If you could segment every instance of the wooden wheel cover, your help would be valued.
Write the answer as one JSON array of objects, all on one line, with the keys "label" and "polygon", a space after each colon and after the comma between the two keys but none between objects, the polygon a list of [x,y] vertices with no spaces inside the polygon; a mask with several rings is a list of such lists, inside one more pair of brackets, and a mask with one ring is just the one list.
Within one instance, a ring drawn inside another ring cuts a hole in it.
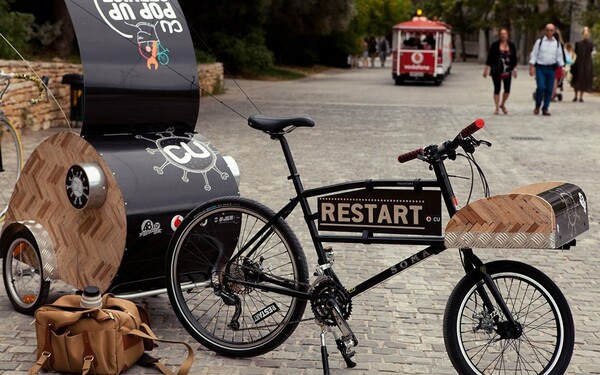
[{"label": "wooden wheel cover", "polygon": [[[80,289],[90,285],[97,286],[103,293],[109,287],[120,265],[125,248],[127,223],[124,203],[121,191],[107,163],[91,144],[78,135],[70,132],[60,132],[46,139],[37,147],[28,160],[17,183],[11,199],[6,219],[6,226],[13,222],[32,220],[42,225],[50,236],[56,253],[59,279]],[[95,163],[101,167],[105,175],[107,192],[105,203],[99,208],[78,210],[71,205],[67,197],[65,181],[68,170],[73,164],[84,163]]]}]

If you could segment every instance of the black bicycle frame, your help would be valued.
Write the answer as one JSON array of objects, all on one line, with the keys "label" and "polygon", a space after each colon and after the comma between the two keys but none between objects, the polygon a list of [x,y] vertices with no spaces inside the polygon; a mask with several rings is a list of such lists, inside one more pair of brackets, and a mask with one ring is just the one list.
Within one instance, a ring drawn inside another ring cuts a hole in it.
[{"label": "black bicycle frame", "polygon": [[[442,160],[433,165],[438,180],[373,180],[355,181],[331,185],[305,190],[303,186],[286,139],[281,133],[271,136],[280,142],[290,173],[288,179],[292,180],[297,195],[272,218],[247,244],[238,254],[249,256],[260,246],[261,238],[267,238],[270,233],[271,226],[281,218],[285,219],[300,203],[317,255],[319,265],[325,264],[327,260],[323,245],[324,242],[333,243],[389,244],[400,245],[427,245],[428,247],[396,264],[354,287],[349,289],[349,293],[353,297],[361,293],[416,264],[434,254],[439,254],[446,249],[443,236],[374,236],[367,231],[360,235],[321,235],[315,223],[317,215],[313,214],[307,198],[322,196],[333,193],[361,189],[388,188],[401,187],[419,190],[426,188],[440,190],[451,217],[457,211],[454,202],[454,195]],[[266,275],[261,279],[279,287],[236,280],[237,283],[308,300],[309,294],[299,291],[282,281],[273,279]],[[248,247],[253,244],[253,249],[246,253]]]},{"label": "black bicycle frame", "polygon": [[[304,189],[287,141],[283,134],[271,134],[272,138],[280,142],[290,173],[288,179],[292,180],[297,195],[273,217],[264,226],[238,253],[231,261],[235,261],[241,255],[250,256],[259,248],[262,241],[272,233],[272,225],[278,220],[287,218],[299,203],[300,204],[320,265],[327,264],[326,253],[322,243],[345,243],[411,245],[426,245],[427,247],[353,287],[347,290],[352,298],[430,257],[446,250],[443,236],[375,236],[367,230],[361,235],[321,235],[315,223],[318,215],[312,212],[308,199],[333,193],[362,189],[405,187],[417,190],[425,188],[441,191],[450,218],[458,211],[458,205],[443,161],[440,157],[430,163],[436,176],[436,180],[369,180],[348,182],[309,189]],[[310,293],[299,289],[292,283],[273,278],[263,274],[258,283],[235,279],[235,283],[304,300],[310,300]],[[478,269],[482,272],[485,284],[491,289],[494,298],[510,322],[514,322],[509,311],[490,277],[485,272],[482,261],[469,249],[461,249],[464,257],[463,267],[467,273],[474,269]],[[490,299],[480,286],[478,289],[488,310],[493,311],[494,309]],[[328,276],[338,279],[330,268],[323,271]],[[246,253],[251,245],[252,249]]]}]

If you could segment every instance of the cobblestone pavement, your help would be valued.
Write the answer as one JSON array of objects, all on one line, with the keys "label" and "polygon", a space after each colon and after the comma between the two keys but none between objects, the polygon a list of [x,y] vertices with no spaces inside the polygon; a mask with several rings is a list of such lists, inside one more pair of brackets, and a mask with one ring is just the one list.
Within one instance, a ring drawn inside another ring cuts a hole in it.
[{"label": "cobblestone pavement", "polygon": [[[306,187],[366,178],[402,178],[433,177],[424,164],[416,161],[402,166],[395,161],[399,153],[448,139],[476,118],[483,118],[487,125],[477,136],[493,142],[493,148],[480,148],[476,155],[487,176],[493,194],[504,193],[515,187],[542,180],[563,180],[577,184],[587,193],[590,210],[590,231],[579,237],[577,246],[569,251],[529,250],[484,250],[476,252],[485,260],[509,258],[526,262],[543,270],[558,284],[571,304],[577,332],[575,350],[569,370],[570,374],[600,374],[596,359],[600,351],[600,275],[600,261],[595,252],[600,242],[598,205],[600,194],[598,185],[600,96],[586,95],[584,103],[571,103],[571,90],[565,90],[565,101],[551,104],[552,117],[533,116],[534,79],[524,74],[515,81],[508,105],[509,115],[492,115],[492,81],[481,78],[482,64],[458,63],[442,86],[394,86],[388,69],[332,70],[305,79],[288,82],[239,81],[247,94],[263,113],[271,115],[307,115],[316,120],[316,127],[296,129],[288,138]],[[461,276],[458,251],[449,250],[417,266],[360,296],[355,301],[350,323],[360,342],[355,359],[359,364],[355,369],[347,370],[330,337],[330,363],[333,374],[405,373],[410,374],[455,374],[447,357],[442,338],[442,317],[448,295]],[[234,156],[242,170],[241,193],[275,208],[281,207],[293,194],[279,146],[265,135],[248,127],[243,119],[211,98],[203,98],[198,131],[212,140],[222,153]],[[231,359],[216,355],[195,342],[180,325],[172,312],[166,295],[136,300],[149,308],[152,322],[158,336],[186,340],[197,350],[193,374],[321,374],[319,328],[311,322],[302,323],[293,335],[275,351],[255,358]],[[0,295],[0,370],[8,374],[24,374],[34,361],[36,340],[30,317],[15,313],[3,290]],[[336,272],[349,286],[415,252],[417,248],[336,245]],[[245,117],[257,111],[231,81],[227,81],[227,93],[217,97]],[[315,259],[300,215],[290,217],[292,227],[304,245],[310,268],[314,267]],[[167,364],[174,365],[183,359],[183,350],[161,344],[157,353]],[[469,175],[468,167],[460,160],[447,166],[452,174]],[[467,180],[455,179],[455,189],[464,202],[469,187]],[[48,131],[24,136],[30,152]],[[157,373],[137,367],[127,372],[132,374]],[[51,291],[54,298],[66,289],[58,287]]]}]

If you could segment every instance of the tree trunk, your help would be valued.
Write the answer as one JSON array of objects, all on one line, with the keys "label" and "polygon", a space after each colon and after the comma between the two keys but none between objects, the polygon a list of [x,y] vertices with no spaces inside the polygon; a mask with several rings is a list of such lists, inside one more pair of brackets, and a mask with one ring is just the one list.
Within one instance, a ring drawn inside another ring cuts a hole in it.
[{"label": "tree trunk", "polygon": [[461,29],[459,33],[461,40],[462,57],[462,61],[465,62],[467,61],[466,52],[466,47],[465,43],[466,35],[465,31]]},{"label": "tree trunk", "polygon": [[68,56],[71,54],[75,37],[74,29],[64,0],[52,0],[52,9],[51,22],[55,23],[61,21],[61,36],[55,41],[53,46],[59,56],[63,58]]}]

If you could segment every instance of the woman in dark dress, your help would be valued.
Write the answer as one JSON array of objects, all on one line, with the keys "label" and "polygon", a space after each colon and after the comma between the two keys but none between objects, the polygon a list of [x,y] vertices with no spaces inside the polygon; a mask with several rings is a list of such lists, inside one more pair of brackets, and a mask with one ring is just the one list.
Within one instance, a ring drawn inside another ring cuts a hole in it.
[{"label": "woman in dark dress", "polygon": [[[483,74],[484,79],[490,74],[494,84],[494,96],[495,110],[494,114],[498,114],[500,108],[504,114],[509,114],[505,105],[510,93],[511,81],[512,77],[517,78],[517,72],[516,68],[517,62],[517,54],[515,44],[509,41],[509,34],[506,28],[499,29],[499,40],[493,42],[488,53]],[[504,85],[504,91],[502,95],[502,99],[500,102],[500,93],[502,82]]]},{"label": "woman in dark dress", "polygon": [[571,85],[575,91],[575,97],[573,98],[573,102],[583,102],[583,93],[592,91],[593,76],[592,53],[594,46],[590,39],[589,27],[584,27],[582,34],[582,40],[575,43],[575,54],[576,58],[574,63],[571,68],[572,78]]}]

